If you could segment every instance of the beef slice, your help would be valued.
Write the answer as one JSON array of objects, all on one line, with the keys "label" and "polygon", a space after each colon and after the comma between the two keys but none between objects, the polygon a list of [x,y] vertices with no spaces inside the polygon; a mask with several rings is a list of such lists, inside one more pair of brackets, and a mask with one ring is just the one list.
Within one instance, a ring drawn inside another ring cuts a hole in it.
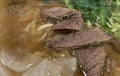
[{"label": "beef slice", "polygon": [[43,19],[47,22],[50,21],[51,23],[51,19],[58,20],[62,20],[68,18],[68,19],[73,16],[74,18],[74,16],[77,17],[75,16],[80,14],[80,15],[82,14],[78,11],[72,9],[61,7],[54,7],[52,8],[51,8],[48,10],[43,11],[42,14]]},{"label": "beef slice", "polygon": [[79,16],[75,18],[72,18],[61,21],[58,21],[56,25],[53,27],[53,31],[59,33],[67,33],[65,32],[70,33],[74,31],[79,31],[81,29],[82,30],[84,26],[83,27],[83,23],[81,23]]},{"label": "beef slice", "polygon": [[78,66],[79,64],[80,68],[84,70],[87,76],[106,76],[106,74],[109,74],[107,76],[111,76],[110,72],[112,68],[112,61],[107,55],[105,51],[106,49],[105,50],[104,46],[99,46],[95,47],[92,47],[80,49],[75,50],[74,56],[75,55],[78,61]]},{"label": "beef slice", "polygon": [[98,27],[86,29],[84,30],[82,30],[78,32],[65,35],[60,35],[56,36],[50,40],[47,44],[48,47],[51,48],[57,49],[58,48],[77,48],[84,47],[90,45],[98,45],[102,43],[106,42],[112,38],[108,35],[98,26]]},{"label": "beef slice", "polygon": [[43,12],[42,15],[43,18],[45,22],[50,23],[54,23],[55,25],[55,27],[53,27],[53,32],[55,30],[56,31],[63,32],[63,30],[66,31],[79,30],[83,28],[83,19],[81,15],[81,12],[79,11],[67,8],[59,7],[55,7],[53,8],[52,8]]}]

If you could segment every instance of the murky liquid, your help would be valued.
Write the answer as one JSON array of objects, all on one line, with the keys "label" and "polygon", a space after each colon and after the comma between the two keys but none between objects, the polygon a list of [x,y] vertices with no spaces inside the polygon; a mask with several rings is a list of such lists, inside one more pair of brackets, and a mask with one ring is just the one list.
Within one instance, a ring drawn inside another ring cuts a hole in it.
[{"label": "murky liquid", "polygon": [[[7,2],[3,0],[1,0],[0,9],[1,9],[0,16],[0,27],[1,34],[0,32],[0,37],[1,57],[0,55],[1,59],[2,66],[8,75],[9,76],[26,76],[29,69],[34,69],[35,66],[41,62],[44,62],[45,57],[46,58],[50,60],[46,60],[53,64],[60,68],[59,66],[62,66],[61,64],[67,65],[65,64],[68,64],[63,62],[57,66],[58,62],[64,61],[65,58],[67,62],[68,58],[72,59],[74,57],[72,56],[71,56],[67,50],[60,51],[50,50],[45,47],[45,42],[46,44],[47,39],[49,39],[50,35],[49,29],[45,30],[39,30],[37,29],[42,27],[41,26],[45,24],[41,19],[40,15],[39,13],[43,10],[47,9],[51,7],[58,6],[64,6],[56,2],[55,4],[53,0],[51,3],[52,4],[46,4],[39,2],[41,1],[34,0],[36,1],[30,0],[24,2],[26,3],[22,3],[20,0],[20,3],[16,4],[11,4],[10,2],[15,0],[12,0]],[[75,74],[75,76],[82,75],[81,71],[79,70],[77,70]],[[75,67],[71,68],[74,70]],[[58,75],[63,75],[62,73]],[[49,27],[46,25],[45,25],[45,26]],[[50,73],[49,71],[48,74]],[[67,72],[67,68],[66,71]],[[65,74],[67,75],[67,73]],[[50,74],[49,76],[51,76]],[[19,0],[18,1],[19,3]],[[75,64],[76,66],[76,63]]]},{"label": "murky liquid", "polygon": [[[48,27],[43,30],[38,30],[38,28],[40,28],[45,24],[42,20],[39,13],[42,11],[51,7],[58,6],[64,6],[56,1],[58,0],[51,1],[50,4],[46,4],[37,0],[25,0],[27,1],[18,0],[18,1],[18,3],[14,4],[10,3],[13,1],[17,1],[17,0],[0,0],[0,41],[1,62],[4,69],[8,75],[9,76],[22,76],[27,74],[24,72],[28,71],[27,73],[29,73],[29,70],[32,68],[36,70],[34,67],[40,63],[45,62],[44,60],[45,58],[50,59],[45,61],[47,61],[50,63],[51,63],[55,64],[58,69],[59,71],[59,66],[57,65],[56,64],[61,61],[64,61],[64,59],[75,58],[67,51],[69,50],[63,50],[59,51],[51,50],[47,49],[45,46],[46,41],[49,40],[50,36],[50,33],[48,25],[44,25]],[[108,51],[106,51],[109,55],[115,62],[116,66],[114,66],[113,76],[119,76],[120,74],[120,63],[119,58],[120,60],[120,56],[115,50],[114,52],[114,48],[111,47],[111,48],[107,48]],[[72,76],[84,76],[82,72],[78,69],[80,67],[77,67],[74,75]],[[67,63],[65,62],[64,64],[64,62],[60,64],[62,64],[66,65]],[[73,72],[75,67],[73,67],[72,66]],[[3,60],[7,59],[6,60],[6,61]],[[50,73],[49,71],[48,74]],[[109,47],[109,45],[107,46]],[[40,65],[42,65],[41,63]],[[52,68],[51,66],[50,68]],[[62,76],[62,74],[60,75]],[[58,76],[60,76],[59,74]],[[7,64],[8,63],[10,64]],[[15,65],[12,65],[13,64]]]}]

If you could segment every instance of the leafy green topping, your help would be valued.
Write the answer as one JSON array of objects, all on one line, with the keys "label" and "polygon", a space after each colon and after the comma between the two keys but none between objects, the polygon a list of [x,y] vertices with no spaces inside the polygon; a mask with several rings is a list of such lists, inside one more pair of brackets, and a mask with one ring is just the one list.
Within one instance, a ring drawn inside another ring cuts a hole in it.
[{"label": "leafy green topping", "polygon": [[64,0],[65,3],[68,8],[76,9],[80,11],[82,11],[83,16],[85,23],[86,21],[87,26],[92,26],[96,23],[100,24],[105,30],[107,33],[111,34],[117,38],[118,39],[120,39],[120,0]]},{"label": "leafy green topping", "polygon": [[107,16],[108,18],[111,14],[109,9],[111,9],[110,4],[111,6],[111,2],[109,2],[106,0],[75,0],[77,1],[73,0],[64,0],[67,6],[70,7],[74,8],[75,9],[79,10],[83,12],[83,15],[84,19],[86,22],[89,21],[93,24],[96,23],[96,22],[102,24],[100,25],[105,25],[107,20]]}]

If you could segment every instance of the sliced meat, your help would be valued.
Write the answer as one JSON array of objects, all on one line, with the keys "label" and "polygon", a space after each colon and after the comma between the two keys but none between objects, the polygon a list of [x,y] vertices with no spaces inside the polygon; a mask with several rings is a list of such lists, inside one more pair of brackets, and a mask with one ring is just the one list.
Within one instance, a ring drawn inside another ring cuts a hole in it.
[{"label": "sliced meat", "polygon": [[100,27],[95,27],[95,28],[83,30],[80,31],[75,33],[76,34],[71,34],[63,35],[55,36],[52,40],[48,42],[47,46],[50,48],[56,48],[54,49],[61,48],[70,48],[70,47],[74,48],[72,47],[77,48],[84,47],[90,45],[97,45],[101,43],[105,42],[111,39],[111,37],[106,34]]},{"label": "sliced meat", "polygon": [[68,17],[68,19],[75,16],[76,18],[77,15],[81,15],[82,14],[78,11],[67,8],[59,7],[54,7],[50,9],[43,12],[42,15],[43,18],[47,23],[48,21],[53,22],[50,20],[54,19],[52,20],[60,20],[67,19]]},{"label": "sliced meat", "polygon": [[88,76],[104,76],[105,73],[106,75],[108,71],[109,73],[108,72],[109,75],[107,76],[110,76],[110,73],[112,65],[112,61],[111,60],[107,55],[105,51],[106,49],[105,50],[104,46],[98,46],[96,47],[91,47],[84,49],[77,49],[74,54],[76,56],[78,60],[78,65],[81,66],[81,67],[85,72],[87,75]]},{"label": "sliced meat", "polygon": [[52,23],[56,24],[55,25],[54,29],[52,29],[60,32],[62,32],[64,29],[64,31],[73,30],[79,30],[83,28],[83,20],[81,14],[81,12],[71,9],[67,8],[59,7],[56,7],[52,8],[43,12],[42,15],[43,18],[45,22]]},{"label": "sliced meat", "polygon": [[58,21],[56,25],[53,27],[53,31],[55,32],[62,33],[70,33],[74,31],[79,31],[77,30],[83,29],[83,22],[82,24],[81,20],[79,16],[78,17],[67,19],[62,21]]}]

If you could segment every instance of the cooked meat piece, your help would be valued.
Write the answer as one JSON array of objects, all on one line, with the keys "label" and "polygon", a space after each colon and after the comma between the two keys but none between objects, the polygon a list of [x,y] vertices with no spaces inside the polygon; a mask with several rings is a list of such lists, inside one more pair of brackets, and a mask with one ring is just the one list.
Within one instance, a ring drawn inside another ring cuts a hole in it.
[{"label": "cooked meat piece", "polygon": [[68,19],[72,17],[75,17],[82,14],[78,11],[67,8],[59,7],[54,7],[50,9],[43,12],[42,15],[43,19],[47,22],[50,21],[51,23],[51,19],[58,20]]},{"label": "cooked meat piece", "polygon": [[79,16],[78,17],[67,19],[62,21],[58,21],[57,24],[53,27],[53,31],[56,32],[60,33],[64,33],[68,32],[69,33],[75,31],[77,31],[83,28],[83,22],[82,24],[81,20]]},{"label": "cooked meat piece", "polygon": [[43,12],[42,15],[42,16],[44,20],[44,21],[50,23],[48,22],[56,24],[55,25],[55,26],[53,30],[61,32],[63,32],[63,30],[66,31],[79,30],[83,28],[83,20],[81,14],[82,13],[76,10],[74,10],[67,8],[59,7],[56,7],[52,8]]},{"label": "cooked meat piece", "polygon": [[116,49],[116,51],[120,53],[120,40],[112,40],[112,43]]},{"label": "cooked meat piece", "polygon": [[91,29],[89,29],[91,28],[83,30],[82,30],[78,32],[77,31],[74,35],[73,33],[71,34],[63,35],[55,36],[52,40],[48,42],[47,46],[50,48],[56,48],[54,49],[61,48],[70,48],[70,47],[74,48],[72,47],[76,48],[80,47],[78,48],[90,45],[97,45],[103,42],[105,42],[111,39],[110,35],[109,37],[99,26]]},{"label": "cooked meat piece", "polygon": [[[75,55],[77,57],[78,61],[78,65],[81,66],[81,67],[85,72],[87,75],[88,76],[104,76],[104,74],[107,74],[107,72],[111,73],[110,72],[112,65],[112,61],[111,60],[107,55],[105,51],[106,49],[105,50],[104,46],[98,46],[96,47],[91,47],[83,49],[79,49],[75,50],[74,56]],[[109,75],[110,76],[110,73]]]}]

